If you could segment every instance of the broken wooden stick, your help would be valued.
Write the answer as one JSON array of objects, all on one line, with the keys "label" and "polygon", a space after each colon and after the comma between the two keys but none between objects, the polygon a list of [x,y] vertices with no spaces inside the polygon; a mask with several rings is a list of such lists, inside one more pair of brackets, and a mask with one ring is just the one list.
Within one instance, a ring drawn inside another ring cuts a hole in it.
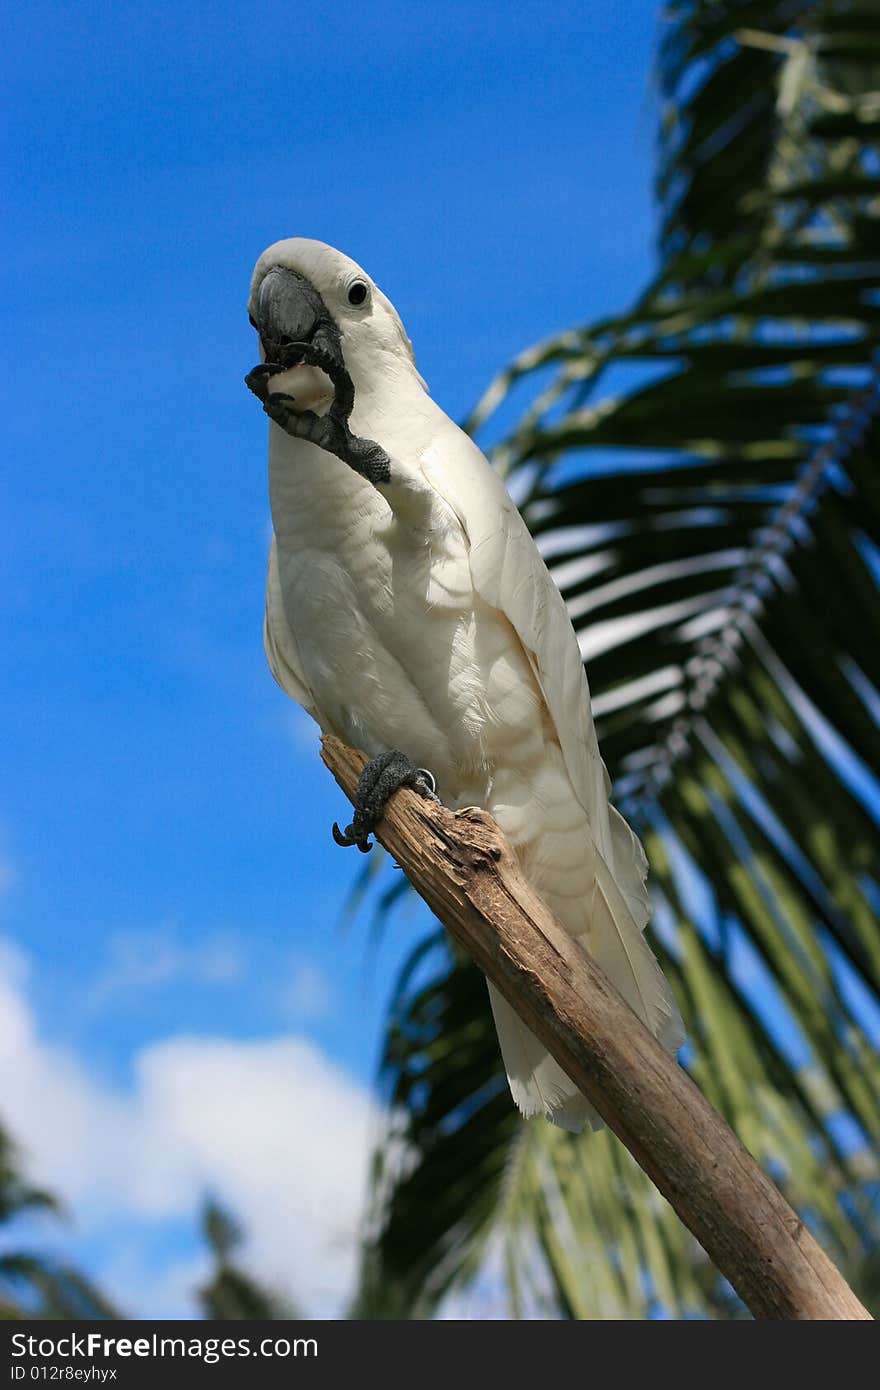
[{"label": "broken wooden stick", "polygon": [[[493,819],[481,810],[453,813],[404,789],[392,797],[376,834],[438,918],[543,1043],[647,1173],[756,1317],[768,1319],[870,1319],[868,1312],[782,1195],[682,1068],[660,1046],[587,953],[568,936],[524,878],[513,853]],[[331,736],[322,740],[322,758],[350,800],[367,758]]]}]

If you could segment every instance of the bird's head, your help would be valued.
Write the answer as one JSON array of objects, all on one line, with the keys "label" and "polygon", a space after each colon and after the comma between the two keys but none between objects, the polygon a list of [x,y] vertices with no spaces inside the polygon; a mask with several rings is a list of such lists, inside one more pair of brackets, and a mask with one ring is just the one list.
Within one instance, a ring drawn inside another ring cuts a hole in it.
[{"label": "bird's head", "polygon": [[324,243],[301,237],[276,242],[261,255],[253,273],[248,308],[250,320],[260,336],[261,358],[274,369],[262,374],[267,395],[283,393],[299,402],[303,408],[321,413],[335,400],[351,409],[351,402],[340,402],[340,393],[347,389],[351,394],[378,389],[383,378],[404,371],[417,376],[412,347],[394,306],[356,262]]}]

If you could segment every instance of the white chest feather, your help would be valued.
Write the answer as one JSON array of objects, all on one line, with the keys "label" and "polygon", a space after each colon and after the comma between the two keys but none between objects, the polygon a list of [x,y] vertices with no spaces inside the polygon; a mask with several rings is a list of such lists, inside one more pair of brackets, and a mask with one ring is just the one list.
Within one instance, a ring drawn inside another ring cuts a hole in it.
[{"label": "white chest feather", "polygon": [[302,673],[322,726],[374,755],[390,747],[400,747],[415,761],[432,769],[451,803],[484,798],[499,756],[512,742],[540,734],[539,693],[514,632],[502,616],[486,606],[473,590],[466,539],[454,514],[436,493],[426,493],[424,509],[405,518],[394,515],[384,497],[336,459],[300,444],[294,466],[288,446],[271,460],[270,483],[284,614],[296,641]]}]

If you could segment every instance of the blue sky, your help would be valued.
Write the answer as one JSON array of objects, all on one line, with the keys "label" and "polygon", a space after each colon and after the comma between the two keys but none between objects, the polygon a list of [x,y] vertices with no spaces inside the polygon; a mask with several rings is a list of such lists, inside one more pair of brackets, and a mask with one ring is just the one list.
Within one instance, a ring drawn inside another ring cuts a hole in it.
[{"label": "blue sky", "polygon": [[[425,919],[401,914],[377,949],[362,922],[340,929],[340,911],[360,862],[334,847],[328,827],[346,808],[318,759],[316,732],[271,682],[260,644],[267,529],[266,421],[242,381],[256,354],[244,307],[252,264],[265,245],[287,234],[327,239],[361,262],[398,306],[435,399],[461,417],[505,360],[541,335],[627,305],[648,277],[652,256],[651,168],[656,111],[649,76],[656,7],[647,0],[590,3],[304,6],[32,4],[9,13],[4,40],[7,209],[3,230],[6,459],[2,482],[3,618],[0,951],[7,1026],[0,1038],[0,1115],[27,1146],[33,1170],[67,1195],[73,1220],[63,1234],[38,1233],[86,1265],[138,1313],[188,1311],[187,1288],[200,1269],[194,1205],[207,1184],[239,1208],[252,1231],[252,1258],[316,1311],[332,1311],[349,1270],[338,1237],[279,1194],[287,1151],[296,1150],[309,1207],[337,1202],[354,1222],[384,1001],[398,961]],[[299,1265],[272,1243],[272,1201],[293,1229],[309,1231]],[[125,1147],[153,1128],[181,1158],[174,1164]],[[266,1143],[241,1147],[241,1131],[264,1114],[281,1116]],[[332,1246],[316,1289],[308,1272]],[[339,1187],[313,1186],[323,1168]],[[251,1109],[265,1082],[265,1111]]]}]

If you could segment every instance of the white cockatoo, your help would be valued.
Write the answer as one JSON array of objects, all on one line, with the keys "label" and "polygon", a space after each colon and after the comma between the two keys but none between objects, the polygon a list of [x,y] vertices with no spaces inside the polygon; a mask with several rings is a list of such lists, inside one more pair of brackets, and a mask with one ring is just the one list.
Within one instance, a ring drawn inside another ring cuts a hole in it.
[{"label": "white cockatoo", "polygon": [[[248,312],[261,340],[261,362],[246,379],[270,416],[269,477],[274,534],[269,557],[264,638],[270,668],[280,685],[328,732],[369,755],[353,823],[338,841],[363,847],[390,791],[405,782],[457,809],[477,805],[492,814],[513,847],[525,875],[566,930],[593,956],[640,1019],[672,1053],[683,1043],[683,1029],[674,997],[643,935],[649,913],[643,846],[609,802],[609,780],[599,752],[579,647],[564,602],[504,484],[474,442],[433,402],[416,367],[412,346],[394,306],[355,261],[321,242],[298,238],[279,241],[262,254],[253,273]],[[489,995],[513,1098],[524,1116],[542,1114],[576,1131],[596,1115],[569,1078],[490,983]]]}]

